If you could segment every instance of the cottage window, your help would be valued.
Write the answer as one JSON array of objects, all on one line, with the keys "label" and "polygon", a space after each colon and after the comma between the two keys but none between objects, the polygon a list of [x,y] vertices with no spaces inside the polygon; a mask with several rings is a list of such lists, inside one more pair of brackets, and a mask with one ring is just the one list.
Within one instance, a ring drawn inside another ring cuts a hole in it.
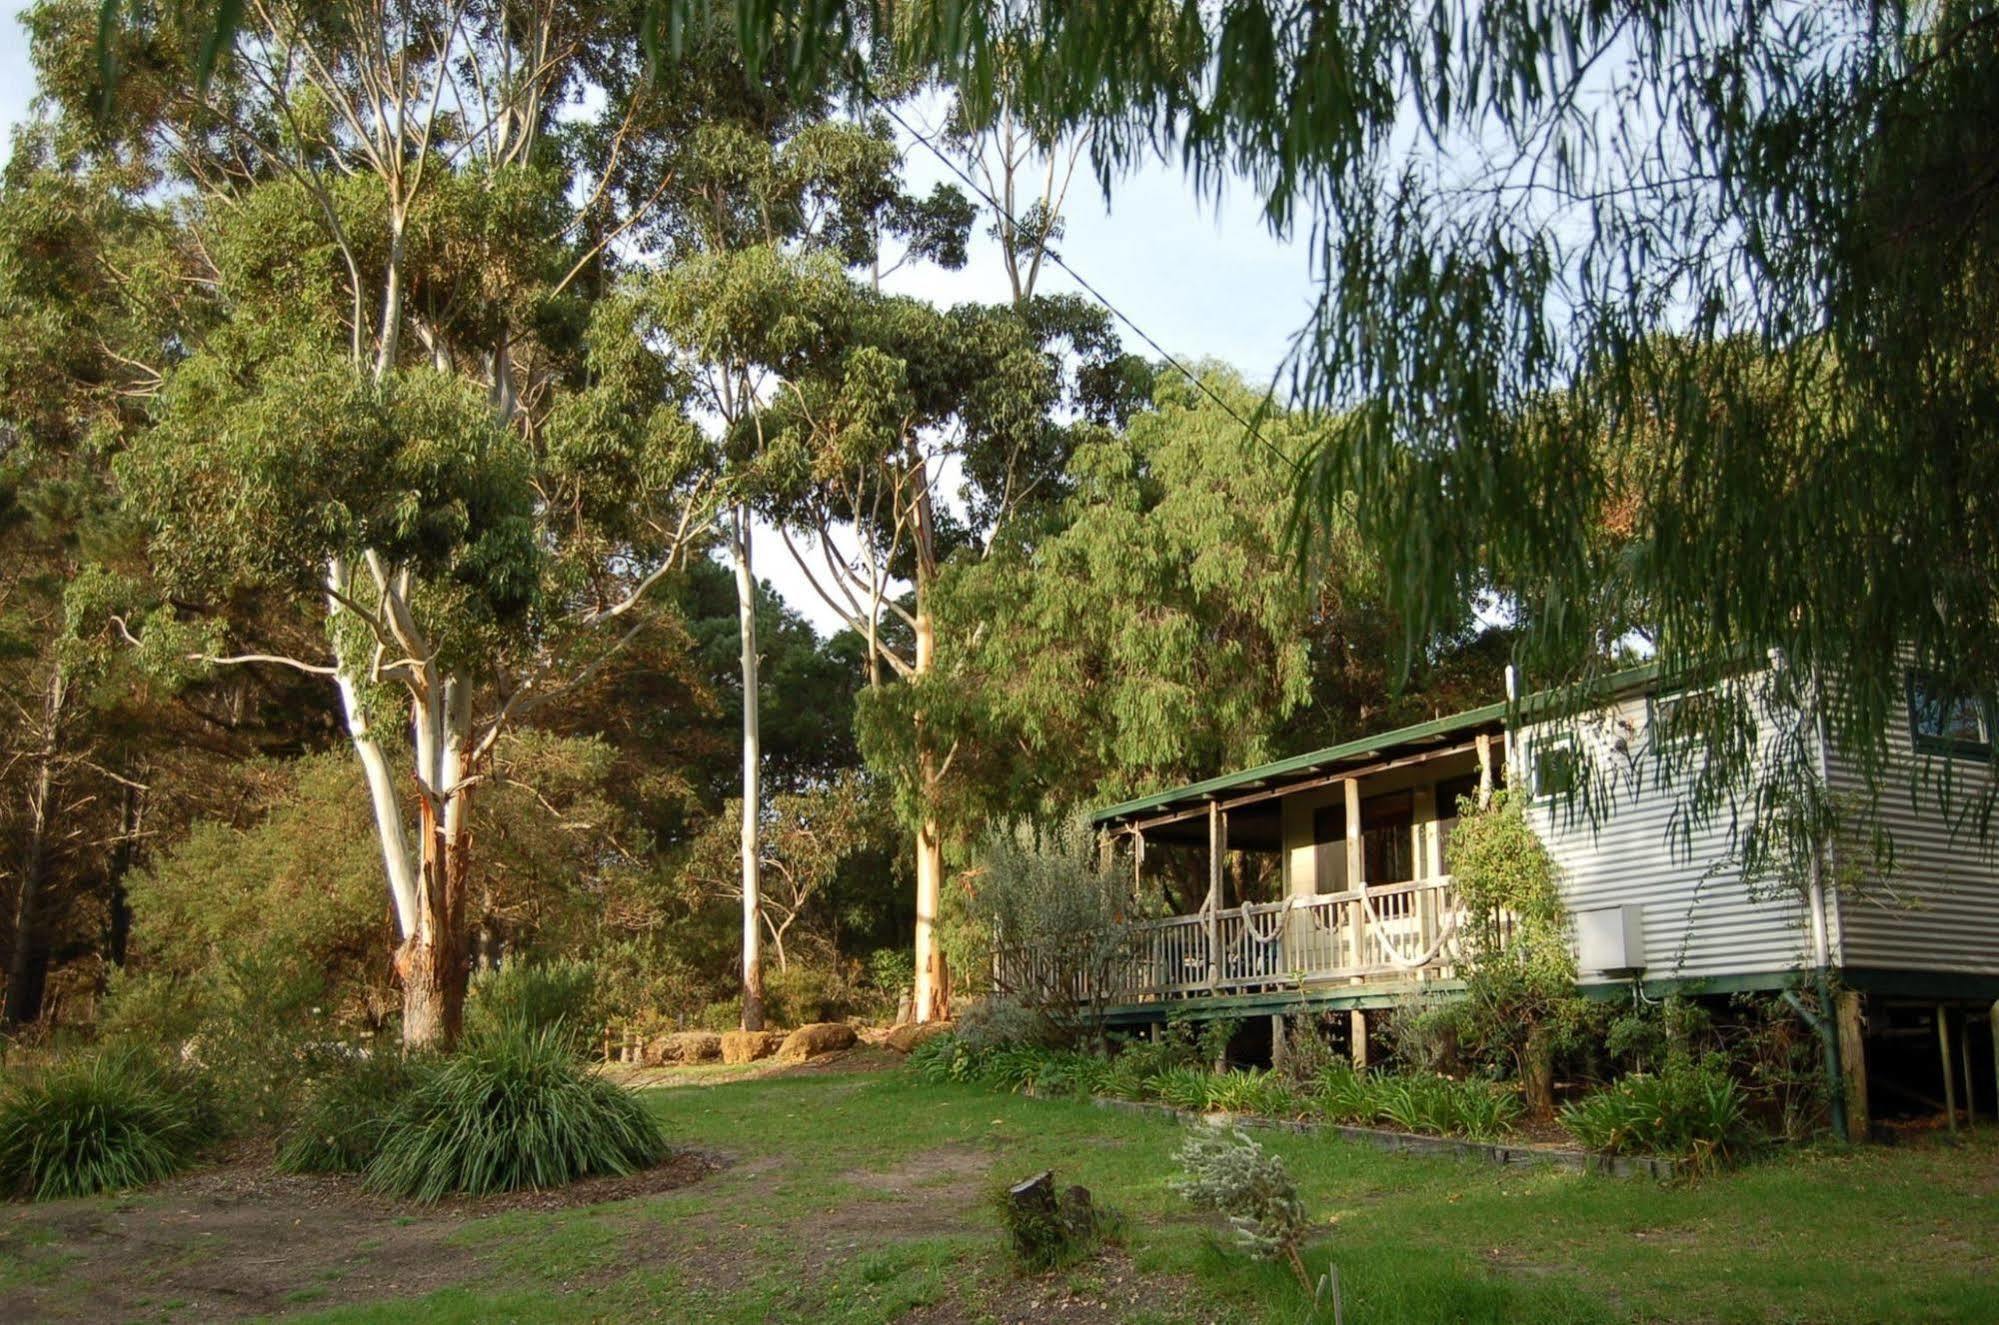
[{"label": "cottage window", "polygon": [[1538,799],[1569,795],[1578,788],[1580,780],[1580,758],[1573,745],[1565,743],[1539,745],[1534,753],[1533,776],[1533,795]]},{"label": "cottage window", "polygon": [[1653,697],[1649,707],[1649,724],[1651,740],[1655,747],[1662,750],[1675,749],[1707,740],[1721,717],[1721,697],[1715,690],[1703,688],[1683,691]]},{"label": "cottage window", "polygon": [[1911,671],[1908,682],[1911,736],[1917,750],[1965,757],[1988,758],[1992,752],[1988,704],[1983,696],[1957,688],[1933,673]]}]

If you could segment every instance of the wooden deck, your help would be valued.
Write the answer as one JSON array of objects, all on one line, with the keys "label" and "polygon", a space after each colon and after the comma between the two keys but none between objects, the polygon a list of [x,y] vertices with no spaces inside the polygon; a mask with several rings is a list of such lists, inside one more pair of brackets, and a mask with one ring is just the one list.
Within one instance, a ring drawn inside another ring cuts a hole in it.
[{"label": "wooden deck", "polygon": [[1322,895],[1214,909],[1196,914],[1128,922],[1105,934],[1081,935],[1058,944],[1002,946],[995,955],[995,977],[999,989],[1029,1002],[1122,1007],[1331,986],[1412,985],[1455,978],[1460,911],[1450,878],[1445,876]]}]

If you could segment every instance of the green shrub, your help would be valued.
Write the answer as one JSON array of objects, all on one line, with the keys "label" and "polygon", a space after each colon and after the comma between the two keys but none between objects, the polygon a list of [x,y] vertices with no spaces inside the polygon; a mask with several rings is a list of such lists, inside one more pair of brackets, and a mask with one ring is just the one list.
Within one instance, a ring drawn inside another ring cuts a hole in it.
[{"label": "green shrub", "polygon": [[416,1079],[421,1063],[392,1050],[353,1056],[329,1065],[310,1085],[303,1106],[282,1137],[276,1156],[277,1168],[288,1173],[363,1172],[379,1152],[386,1137],[391,1118]]},{"label": "green shrub", "polygon": [[1210,1106],[1214,1075],[1202,1067],[1183,1066],[1170,1069],[1160,1074],[1154,1081],[1154,1092],[1159,1100],[1175,1108],[1194,1111],[1206,1111]]},{"label": "green shrub", "polygon": [[868,957],[869,979],[876,990],[891,1004],[912,990],[914,980],[914,954],[907,946],[877,948]]},{"label": "green shrub", "polygon": [[1323,1066],[1308,1091],[1321,1116],[1332,1122],[1343,1124],[1361,1124],[1372,1122],[1376,1116],[1376,1103],[1371,1079],[1344,1061],[1334,1061]]},{"label": "green shrub", "polygon": [[561,1038],[578,1053],[594,1038],[600,1022],[595,1005],[597,971],[593,962],[564,958],[551,961],[506,960],[498,968],[479,973],[472,982],[466,1010],[466,1033],[477,1034],[515,1025],[537,1031],[561,1026]]},{"label": "green shrub", "polygon": [[1237,1069],[1210,1077],[1207,1107],[1233,1113],[1242,1113],[1281,1118],[1297,1117],[1305,1111],[1305,1102],[1281,1074],[1250,1069]]},{"label": "green shrub", "polygon": [[160,1180],[183,1168],[216,1132],[204,1089],[185,1070],[169,1067],[147,1054],[127,1050],[95,1053],[58,1064],[37,1079],[15,1082],[0,1099],[0,1184],[10,1194],[45,1200],[124,1190]]},{"label": "green shrub", "polygon": [[1497,1083],[1477,1078],[1460,1082],[1441,1077],[1402,1075],[1381,1078],[1372,1085],[1375,1116],[1403,1130],[1440,1135],[1464,1136],[1476,1140],[1492,1140],[1504,1134],[1519,1119],[1521,1104],[1518,1095]]},{"label": "green shrub", "polygon": [[1038,1011],[1010,998],[993,995],[980,1000],[958,1015],[955,1025],[955,1033],[962,1043],[975,1052],[1005,1047],[1046,1046],[1059,1043],[1061,1039],[1047,1017]]},{"label": "green shrub", "polygon": [[853,1013],[863,997],[851,972],[835,967],[793,960],[786,968],[766,971],[764,992],[766,1017],[774,1025],[789,1027],[842,1019]]},{"label": "green shrub", "polygon": [[1149,1056],[1139,1055],[1126,1051],[1110,1060],[1099,1087],[1099,1093],[1110,1098],[1136,1101],[1148,1098],[1159,1069]]},{"label": "green shrub", "polygon": [[1195,1127],[1177,1155],[1184,1171],[1172,1184],[1196,1208],[1217,1211],[1228,1219],[1236,1242],[1253,1256],[1285,1262],[1309,1292],[1312,1286],[1299,1252],[1310,1226],[1296,1185],[1280,1157],[1270,1154],[1238,1128],[1227,1131]]},{"label": "green shrub", "polygon": [[1686,1159],[1700,1169],[1720,1165],[1754,1140],[1742,1091],[1735,1081],[1715,1063],[1675,1065],[1656,1075],[1634,1074],[1563,1108],[1563,1125],[1587,1148],[1610,1154],[1650,1154]]},{"label": "green shrub", "polygon": [[259,948],[218,958],[197,974],[177,977],[162,973],[115,981],[100,1034],[107,1043],[128,1045],[143,1056],[182,1056],[200,1068],[209,1092],[208,1101],[222,1130],[232,1133],[285,1126],[299,1105],[303,1084],[313,1078],[326,1059],[341,1052],[338,1025],[323,1005],[325,978],[299,953]]},{"label": "green shrub", "polygon": [[1035,1082],[1047,1066],[1045,1051],[1024,1047],[1002,1047],[978,1056],[975,1060],[975,1079],[995,1088],[1016,1091]]},{"label": "green shrub", "polygon": [[1479,1141],[1496,1141],[1511,1131],[1517,1124],[1523,1111],[1523,1102],[1518,1094],[1500,1083],[1474,1078],[1459,1085],[1455,1104],[1457,1133]]},{"label": "green shrub", "polygon": [[1111,1075],[1111,1063],[1098,1054],[1072,1051],[1068,1052],[1053,1052],[1042,1055],[1032,1081],[1037,1090],[1053,1094],[1071,1094],[1083,1096],[1093,1096],[1106,1093],[1105,1086]]},{"label": "green shrub", "polygon": [[556,1186],[588,1175],[632,1173],[659,1161],[667,1147],[657,1123],[631,1092],[581,1069],[556,1028],[512,1028],[469,1036],[453,1056],[422,1072],[392,1113],[381,1148],[366,1169],[366,1185],[376,1192],[428,1201],[453,1193],[478,1193]]},{"label": "green shrub", "polygon": [[970,1057],[956,1035],[947,1033],[934,1036],[918,1044],[909,1054],[908,1061],[910,1069],[926,1082],[937,1083],[964,1080],[960,1065]]}]

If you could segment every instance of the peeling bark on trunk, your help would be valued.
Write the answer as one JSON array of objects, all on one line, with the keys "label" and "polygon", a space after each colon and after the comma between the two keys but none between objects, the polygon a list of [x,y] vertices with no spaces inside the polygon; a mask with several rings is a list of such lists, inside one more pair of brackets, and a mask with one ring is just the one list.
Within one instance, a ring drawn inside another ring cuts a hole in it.
[{"label": "peeling bark on trunk", "polygon": [[395,965],[404,991],[403,1040],[406,1047],[448,1047],[457,1042],[469,978],[465,917],[470,843],[467,792],[460,790],[446,798],[444,814],[434,816],[426,800],[423,816],[424,843],[416,929],[399,945]]}]

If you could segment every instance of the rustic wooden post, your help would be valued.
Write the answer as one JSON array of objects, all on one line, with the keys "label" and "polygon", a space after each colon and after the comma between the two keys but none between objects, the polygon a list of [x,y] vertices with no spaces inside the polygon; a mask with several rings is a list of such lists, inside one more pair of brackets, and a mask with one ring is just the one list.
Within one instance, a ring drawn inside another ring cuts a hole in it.
[{"label": "rustic wooden post", "polygon": [[1350,1055],[1353,1067],[1358,1071],[1365,1071],[1369,1064],[1368,1025],[1366,1012],[1358,1007],[1350,1011]]},{"label": "rustic wooden post", "polygon": [[1852,1139],[1863,1140],[1869,1136],[1870,1122],[1863,1026],[1862,998],[1858,991],[1839,992],[1835,1000],[1841,1071],[1846,1102],[1848,1133]]},{"label": "rustic wooden post", "polygon": [[1208,947],[1208,980],[1211,987],[1218,984],[1221,972],[1221,956],[1219,948],[1219,913],[1222,898],[1224,859],[1226,847],[1226,822],[1218,801],[1210,801],[1209,806],[1209,887],[1206,904]]},{"label": "rustic wooden post", "polygon": [[1973,1076],[1973,1063],[1970,1045],[1971,1017],[1968,1009],[1960,1009],[1959,1037],[1964,1085],[1964,1102],[1966,1126],[1974,1126],[1976,1121],[1975,1098],[1975,1086]]},{"label": "rustic wooden post", "polygon": [[[1999,1103],[1999,1000],[1995,1001],[1987,1011],[1988,1026],[1993,1043],[1994,1064],[1995,1101]],[[1995,1103],[1995,1116],[1999,1116],[1999,1104]]]},{"label": "rustic wooden post", "polygon": [[1956,1111],[1955,1073],[1952,1059],[1946,1007],[1937,1004],[1935,1014],[1944,1089],[1944,1098],[1949,1132],[1954,1136],[1958,1130]]},{"label": "rustic wooden post", "polygon": [[1357,976],[1364,959],[1365,890],[1364,849],[1361,824],[1361,800],[1357,777],[1343,780],[1346,839],[1346,869],[1348,890],[1353,898],[1348,904],[1348,917],[1350,964]]},{"label": "rustic wooden post", "polygon": [[1475,742],[1479,770],[1478,801],[1481,810],[1490,804],[1495,784],[1491,739],[1488,733],[1481,732],[1476,735]]},{"label": "rustic wooden post", "polygon": [[[1433,941],[1439,925],[1437,883],[1442,875],[1437,817],[1439,812],[1435,784],[1416,787],[1412,794],[1412,831],[1414,835],[1412,858],[1415,876],[1428,885],[1417,890],[1413,897],[1418,933],[1417,951],[1426,951]],[[1420,980],[1428,973],[1427,965],[1413,974]]]}]

